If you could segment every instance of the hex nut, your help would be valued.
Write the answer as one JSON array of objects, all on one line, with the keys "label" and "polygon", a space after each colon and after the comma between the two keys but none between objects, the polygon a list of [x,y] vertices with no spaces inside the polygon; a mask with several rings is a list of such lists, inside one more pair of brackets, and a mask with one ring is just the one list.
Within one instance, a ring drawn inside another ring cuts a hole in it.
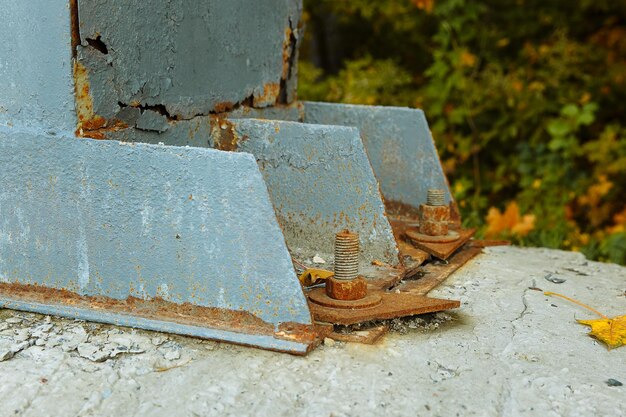
[{"label": "hex nut", "polygon": [[434,206],[426,204],[420,206],[419,214],[420,218],[419,232],[426,235],[433,236],[438,236],[447,235],[449,231],[450,211],[450,206]]},{"label": "hex nut", "polygon": [[342,280],[331,277],[326,280],[326,294],[333,299],[342,300],[358,300],[364,298],[367,294],[367,282],[361,275],[356,278],[351,280]]}]

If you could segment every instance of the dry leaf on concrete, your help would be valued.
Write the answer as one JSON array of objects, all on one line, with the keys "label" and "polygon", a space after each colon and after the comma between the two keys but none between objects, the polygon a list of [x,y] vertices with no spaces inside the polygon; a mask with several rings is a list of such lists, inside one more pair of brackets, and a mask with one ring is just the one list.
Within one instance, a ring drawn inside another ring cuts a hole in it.
[{"label": "dry leaf on concrete", "polygon": [[626,345],[626,315],[618,316],[611,318],[584,304],[561,294],[550,292],[544,292],[545,295],[550,296],[558,296],[590,310],[597,314],[603,318],[588,320],[577,320],[579,323],[590,326],[592,330],[589,334],[606,344],[609,350],[615,348]]},{"label": "dry leaf on concrete", "polygon": [[299,277],[301,284],[307,287],[313,285],[326,279],[334,275],[334,272],[326,270],[310,268],[305,270]]}]

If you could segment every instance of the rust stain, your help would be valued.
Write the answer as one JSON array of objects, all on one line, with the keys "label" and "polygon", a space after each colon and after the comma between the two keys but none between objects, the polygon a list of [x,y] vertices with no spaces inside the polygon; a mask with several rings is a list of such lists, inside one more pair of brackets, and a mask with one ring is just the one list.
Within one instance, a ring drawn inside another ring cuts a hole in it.
[{"label": "rust stain", "polygon": [[56,289],[34,284],[0,283],[0,295],[10,298],[51,305],[63,305],[94,310],[102,310],[108,312],[177,323],[179,324],[214,328],[241,333],[272,336],[278,339],[288,340],[311,345],[311,349],[318,340],[318,333],[314,326],[288,322],[280,324],[275,332],[273,323],[268,323],[248,312],[194,305],[190,303],[174,303],[158,297],[146,300],[131,296],[125,299],[116,299],[100,296],[86,296],[64,289]]},{"label": "rust stain", "polygon": [[220,150],[227,151],[237,151],[239,145],[240,139],[236,133],[233,123],[223,117],[213,116],[211,119],[211,129],[214,140],[213,147]]},{"label": "rust stain", "polygon": [[397,216],[410,217],[408,218],[419,219],[419,208],[402,202],[391,200],[384,199],[384,203],[385,207],[385,211],[388,215]]},{"label": "rust stain", "polygon": [[[345,325],[349,325],[366,322],[373,320],[383,320],[456,308],[460,307],[460,302],[456,300],[448,300],[425,297],[424,295],[407,292],[394,293],[386,292],[373,292],[379,294],[382,300],[379,304],[368,308],[357,308],[353,309],[345,308],[335,308],[322,305],[312,301],[308,304],[315,320],[323,322]],[[310,299],[315,293],[324,292],[323,288],[315,288],[307,294]]]},{"label": "rust stain", "polygon": [[441,265],[430,263],[421,268],[422,278],[415,280],[408,280],[397,286],[395,289],[401,292],[409,292],[415,294],[424,295],[442,283],[449,276],[471,259],[482,252],[481,246],[474,246],[470,244],[467,248],[453,255],[449,260],[447,264]]},{"label": "rust stain", "polygon": [[214,105],[213,111],[216,113],[223,113],[231,111],[236,107],[236,104],[232,102],[228,101],[224,102],[221,102]]},{"label": "rust stain", "polygon": [[[91,137],[88,132],[101,129],[107,126],[107,120],[101,116],[95,114],[93,108],[93,99],[90,93],[90,89],[88,69],[79,62],[74,61],[74,73],[76,104],[76,110],[78,121],[76,135],[82,137]],[[102,138],[96,133],[92,135],[99,139]]]},{"label": "rust stain", "polygon": [[276,103],[280,93],[280,83],[270,82],[263,85],[263,92],[259,95],[255,95],[253,98],[253,107],[264,107]]},{"label": "rust stain", "polygon": [[72,55],[75,59],[78,45],[81,43],[80,34],[79,21],[77,0],[69,0],[70,18],[71,44],[72,51]]},{"label": "rust stain", "polygon": [[282,51],[282,73],[281,77],[284,81],[288,78],[290,70],[292,49],[292,41],[293,31],[291,27],[287,27],[285,30]]},{"label": "rust stain", "polygon": [[75,132],[76,136],[95,139],[107,139],[107,132],[118,131],[129,127],[127,124],[120,120],[108,120],[101,116],[94,113],[93,104],[93,99],[90,92],[89,73],[88,69],[79,62],[74,61],[74,75],[76,103],[76,110],[78,121],[77,128]]},{"label": "rust stain", "polygon": [[337,300],[356,300],[364,298],[367,294],[367,283],[363,277],[360,276],[352,280],[342,280],[331,277],[327,279],[325,287],[327,296]]}]

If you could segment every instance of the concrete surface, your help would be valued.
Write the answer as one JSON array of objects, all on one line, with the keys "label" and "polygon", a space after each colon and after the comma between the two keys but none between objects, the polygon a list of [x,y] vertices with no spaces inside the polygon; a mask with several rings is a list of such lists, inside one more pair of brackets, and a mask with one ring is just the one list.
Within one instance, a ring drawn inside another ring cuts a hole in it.
[{"label": "concrete surface", "polygon": [[[587,335],[588,327],[575,323],[576,318],[594,318],[592,313],[562,299],[547,297],[529,286],[573,296],[610,316],[626,313],[626,267],[587,261],[579,254],[548,250],[493,247],[460,270],[431,295],[461,298],[463,305],[459,311],[393,323],[397,330],[375,346],[338,343],[326,344],[305,358],[212,342],[8,311],[0,312],[0,416],[203,416],[207,415],[316,416],[421,415],[444,416],[614,416],[626,414],[626,386],[609,386],[606,381],[611,378],[626,384],[626,346],[610,351]],[[545,280],[546,275],[567,280],[560,285]]]}]

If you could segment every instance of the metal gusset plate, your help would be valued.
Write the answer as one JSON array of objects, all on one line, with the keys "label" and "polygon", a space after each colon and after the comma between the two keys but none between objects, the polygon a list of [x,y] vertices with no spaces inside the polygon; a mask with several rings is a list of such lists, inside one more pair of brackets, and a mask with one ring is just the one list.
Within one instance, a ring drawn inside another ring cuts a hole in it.
[{"label": "metal gusset plate", "polygon": [[289,248],[294,255],[302,254],[309,258],[318,253],[327,259],[332,259],[335,234],[340,230],[347,229],[360,235],[361,263],[365,266],[377,261],[394,266],[399,264],[398,252],[391,228],[387,219],[378,185],[357,129],[349,127],[314,125],[292,122],[249,119],[219,121],[212,132],[212,143],[217,147],[252,153],[256,158],[268,188],[280,224]]},{"label": "metal gusset plate", "polygon": [[382,193],[385,198],[388,209],[391,213],[406,206],[416,208],[425,203],[428,189],[441,189],[445,191],[446,205],[452,201],[446,177],[444,173],[423,111],[419,109],[310,102],[304,102],[304,122],[349,126],[353,126],[358,128],[374,171],[380,183]]},{"label": "metal gusset plate", "polygon": [[291,122],[250,119],[224,119],[220,117],[198,117],[192,120],[172,123],[166,132],[160,133],[129,129],[108,133],[108,137],[131,142],[163,143],[171,145],[211,146],[222,150],[252,153],[258,162],[289,249],[296,258],[309,259],[317,254],[332,262],[334,234],[345,228],[360,234],[362,267],[366,267],[375,260],[395,267],[399,264],[398,251],[386,214],[378,183],[368,159],[357,129],[348,127],[315,125]]},{"label": "metal gusset plate", "polygon": [[354,105],[305,101],[295,103],[291,105],[264,109],[237,109],[230,117],[243,117],[298,121],[306,123],[356,127],[359,131],[368,156],[386,202],[388,212],[392,214],[408,213],[415,214],[420,205],[426,203],[428,189],[440,189],[445,191],[445,202],[451,206],[454,221],[458,221],[458,213],[453,200],[423,110],[410,108]]},{"label": "metal gusset plate", "polygon": [[254,158],[250,154],[224,152],[208,149],[129,144],[31,133],[9,128],[0,128],[0,260],[0,306],[37,312],[228,341],[295,353],[306,353],[317,341],[306,299],[296,276],[261,174]]}]

